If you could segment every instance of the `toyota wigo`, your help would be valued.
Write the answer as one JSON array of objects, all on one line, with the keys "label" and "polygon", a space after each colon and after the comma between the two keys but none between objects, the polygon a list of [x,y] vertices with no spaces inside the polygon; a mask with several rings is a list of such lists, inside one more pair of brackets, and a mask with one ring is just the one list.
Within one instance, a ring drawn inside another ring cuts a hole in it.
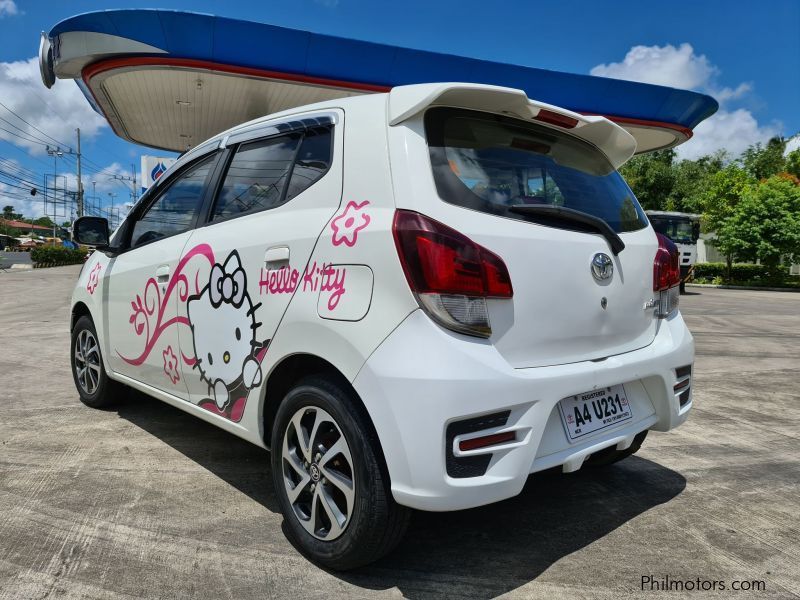
[{"label": "toyota wigo", "polygon": [[678,310],[679,265],[675,245],[655,232],[617,168],[633,155],[636,144],[630,133],[603,117],[586,116],[530,100],[518,89],[455,83],[402,86],[385,93],[328,101],[261,118],[226,131],[188,152],[146,193],[110,238],[105,220],[86,216],[75,223],[76,238],[99,248],[84,266],[72,298],[71,361],[76,386],[84,404],[98,408],[116,400],[123,384],[163,400],[270,451],[274,484],[291,540],[316,562],[338,570],[362,565],[388,552],[404,534],[411,509],[449,511],[492,503],[519,494],[530,474],[554,467],[573,472],[586,464],[607,465],[635,453],[650,430],[667,431],[684,422],[692,404],[693,340]]}]

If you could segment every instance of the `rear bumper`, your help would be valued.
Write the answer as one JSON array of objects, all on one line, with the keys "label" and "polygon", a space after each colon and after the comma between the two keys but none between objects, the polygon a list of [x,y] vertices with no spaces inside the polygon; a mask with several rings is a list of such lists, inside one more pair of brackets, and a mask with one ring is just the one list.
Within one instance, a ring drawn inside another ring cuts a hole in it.
[{"label": "rear bumper", "polygon": [[[419,509],[437,511],[457,510],[495,502],[519,494],[531,472],[561,465],[566,471],[578,469],[589,454],[615,444],[620,450],[630,445],[637,433],[647,429],[666,431],[684,422],[691,407],[691,388],[682,406],[674,390],[677,379],[674,369],[694,363],[694,341],[679,313],[662,321],[652,345],[600,361],[514,370],[489,343],[445,332],[417,309],[376,350],[355,378],[354,386],[367,407],[380,439],[392,482],[392,492],[398,503]],[[569,443],[559,416],[557,402],[568,395],[623,383],[633,410],[633,419],[595,433],[575,443]],[[515,440],[499,446],[465,453],[459,451],[451,425],[466,419],[489,428],[481,433],[515,431]],[[452,469],[454,455],[460,459],[470,456],[491,455],[482,474],[465,477]],[[483,420],[479,417],[505,415],[505,420]]]}]

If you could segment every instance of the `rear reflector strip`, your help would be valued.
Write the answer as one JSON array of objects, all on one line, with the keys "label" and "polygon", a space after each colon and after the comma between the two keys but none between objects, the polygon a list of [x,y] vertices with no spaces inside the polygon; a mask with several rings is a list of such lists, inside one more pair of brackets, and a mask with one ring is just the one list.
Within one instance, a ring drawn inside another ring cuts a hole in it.
[{"label": "rear reflector strip", "polygon": [[690,397],[692,374],[692,365],[686,365],[675,369],[677,381],[674,385],[674,392],[677,397],[679,402],[679,406],[683,407],[689,402]]},{"label": "rear reflector strip", "polygon": [[508,432],[500,433],[459,441],[459,449],[462,451],[468,451],[487,447],[515,440],[515,432],[512,431]]},{"label": "rear reflector strip", "polygon": [[688,378],[675,384],[674,389],[676,392],[680,390],[685,387],[689,386],[690,382],[690,378]]}]

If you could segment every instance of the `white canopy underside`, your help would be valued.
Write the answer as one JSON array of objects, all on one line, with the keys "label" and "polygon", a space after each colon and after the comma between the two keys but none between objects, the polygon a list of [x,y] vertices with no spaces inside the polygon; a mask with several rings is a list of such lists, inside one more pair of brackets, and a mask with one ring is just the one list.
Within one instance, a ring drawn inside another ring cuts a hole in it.
[{"label": "white canopy underside", "polygon": [[[133,142],[172,151],[182,152],[231,127],[258,117],[313,103],[371,92],[311,83],[274,79],[193,67],[150,65],[138,65],[110,69],[86,78],[86,84],[117,135]],[[685,141],[689,137],[681,131],[656,125],[634,124],[622,121],[618,123],[634,136],[637,143],[636,154],[673,146]]]}]

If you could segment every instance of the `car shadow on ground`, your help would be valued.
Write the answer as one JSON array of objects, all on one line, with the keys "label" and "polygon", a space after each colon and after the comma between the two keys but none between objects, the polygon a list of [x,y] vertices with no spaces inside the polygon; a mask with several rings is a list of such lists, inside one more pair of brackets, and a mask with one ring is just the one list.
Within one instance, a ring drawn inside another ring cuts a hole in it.
[{"label": "car shadow on ground", "polygon": [[[686,481],[682,475],[651,461],[634,456],[610,467],[584,470],[569,475],[551,471],[532,476],[519,496],[505,501],[476,509],[447,513],[415,512],[407,535],[395,551],[372,565],[346,573],[331,574],[361,588],[380,590],[398,587],[407,598],[452,597],[486,598],[508,592],[534,580],[556,561],[600,539],[639,515],[676,497],[685,489]],[[257,447],[177,409],[136,392],[131,392],[131,397],[118,408],[119,416],[144,429],[273,512],[279,511],[271,480],[268,453]]]}]

